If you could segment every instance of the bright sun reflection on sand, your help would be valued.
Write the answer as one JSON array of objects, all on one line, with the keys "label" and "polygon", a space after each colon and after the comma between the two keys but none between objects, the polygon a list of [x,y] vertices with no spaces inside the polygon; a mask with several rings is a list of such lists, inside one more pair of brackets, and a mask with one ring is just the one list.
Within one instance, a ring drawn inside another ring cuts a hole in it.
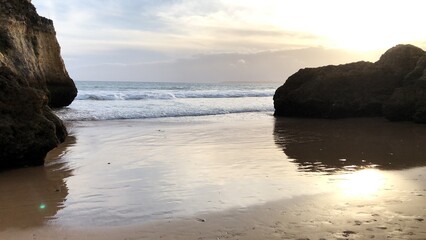
[{"label": "bright sun reflection on sand", "polygon": [[341,189],[342,195],[350,197],[372,197],[378,193],[384,186],[386,181],[385,180],[385,176],[379,170],[371,169],[366,169],[368,170],[363,170],[355,172],[350,174],[344,175],[342,181],[339,185]]}]

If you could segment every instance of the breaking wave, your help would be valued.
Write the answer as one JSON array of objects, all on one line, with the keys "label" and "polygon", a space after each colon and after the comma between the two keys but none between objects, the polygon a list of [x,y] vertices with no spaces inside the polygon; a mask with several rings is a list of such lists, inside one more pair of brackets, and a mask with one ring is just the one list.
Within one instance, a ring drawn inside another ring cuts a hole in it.
[{"label": "breaking wave", "polygon": [[268,89],[266,90],[238,90],[216,91],[212,90],[206,91],[207,90],[199,91],[150,91],[119,92],[103,91],[80,91],[76,99],[77,100],[92,100],[103,101],[126,100],[144,100],[155,99],[162,100],[190,98],[236,98],[259,97],[272,97],[274,93],[274,89]]}]

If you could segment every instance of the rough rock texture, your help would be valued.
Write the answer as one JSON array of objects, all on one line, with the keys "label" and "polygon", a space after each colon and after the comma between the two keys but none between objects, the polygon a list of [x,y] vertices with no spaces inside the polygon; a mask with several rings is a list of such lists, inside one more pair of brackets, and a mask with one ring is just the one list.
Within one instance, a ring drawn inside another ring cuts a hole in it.
[{"label": "rough rock texture", "polygon": [[38,16],[34,7],[29,1],[23,0],[0,0],[0,64],[8,67],[13,72],[28,80],[28,84],[32,87],[45,91],[49,96],[49,105],[53,107],[60,107],[69,105],[73,100],[77,94],[77,90],[72,80],[68,74],[60,54],[60,47],[55,36],[56,34],[51,20]]},{"label": "rough rock texture", "polygon": [[410,45],[398,45],[385,52],[376,63],[364,62],[359,62],[335,66],[302,69],[288,78],[284,85],[278,88],[274,96],[275,116],[332,118],[378,116],[385,116],[391,120],[413,120],[417,122],[426,122],[426,53],[420,48]]},{"label": "rough rock texture", "polygon": [[49,106],[58,107],[70,104],[76,95],[77,91],[74,83],[67,73],[60,54],[60,48],[56,39],[52,21],[39,16],[29,0],[0,0],[0,168],[43,164],[46,153],[55,147],[66,138],[67,133],[62,121],[53,114]]}]

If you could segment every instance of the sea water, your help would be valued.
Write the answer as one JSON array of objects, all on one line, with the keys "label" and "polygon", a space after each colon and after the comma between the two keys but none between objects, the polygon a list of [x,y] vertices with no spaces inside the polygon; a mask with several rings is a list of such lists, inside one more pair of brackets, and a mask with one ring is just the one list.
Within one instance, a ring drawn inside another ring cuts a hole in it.
[{"label": "sea water", "polygon": [[272,96],[279,84],[253,83],[160,83],[134,82],[114,82],[86,81],[84,82],[76,82],[78,90],[78,95],[71,106],[56,111],[60,118],[66,121],[89,121],[100,120],[133,119],[199,116],[254,112],[273,112],[273,106]]}]

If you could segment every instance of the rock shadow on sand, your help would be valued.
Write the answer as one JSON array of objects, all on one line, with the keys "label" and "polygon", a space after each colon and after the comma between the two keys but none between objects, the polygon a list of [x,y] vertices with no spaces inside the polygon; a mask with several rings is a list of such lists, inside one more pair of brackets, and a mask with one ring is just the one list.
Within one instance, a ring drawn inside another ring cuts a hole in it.
[{"label": "rock shadow on sand", "polygon": [[66,153],[68,148],[76,143],[76,138],[70,135],[64,143],[49,153],[47,157],[45,166],[11,170],[0,172],[0,231],[13,228],[30,228],[44,225],[47,221],[55,219],[55,215],[64,207],[64,203],[68,195],[68,189],[65,179],[72,175],[72,170],[67,165],[67,163],[58,159]]},{"label": "rock shadow on sand", "polygon": [[348,170],[354,170],[373,167],[385,170],[398,170],[426,166],[426,149],[423,145],[426,141],[426,128],[422,125],[417,125],[409,123],[401,123],[389,122],[383,119],[377,118],[344,119],[336,120],[312,119],[276,118],[274,132],[275,143],[282,149],[285,155],[295,163],[301,172],[318,172],[331,173]]}]

